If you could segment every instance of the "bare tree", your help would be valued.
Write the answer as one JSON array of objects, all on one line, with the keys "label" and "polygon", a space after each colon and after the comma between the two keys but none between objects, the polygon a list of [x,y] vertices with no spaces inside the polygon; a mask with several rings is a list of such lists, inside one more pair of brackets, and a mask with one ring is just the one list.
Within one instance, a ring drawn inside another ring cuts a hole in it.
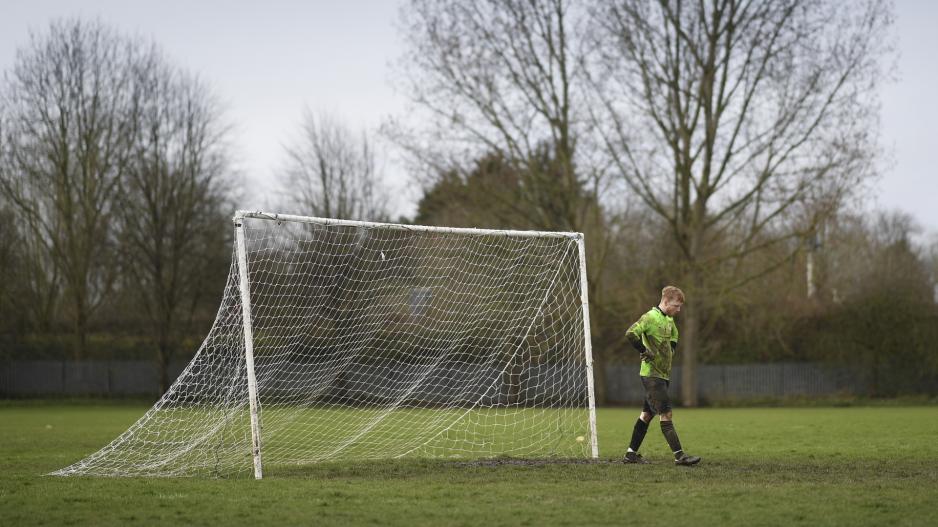
[{"label": "bare tree", "polygon": [[[0,282],[0,335],[10,332],[11,328],[22,325],[22,321],[27,317],[23,316],[35,302],[31,295],[32,291],[26,286],[24,274],[27,268],[22,230],[16,220],[16,216],[3,194],[0,194],[0,274],[3,278]],[[3,134],[5,117],[0,106],[0,178],[4,172],[9,153],[5,147],[6,143]]]},{"label": "bare tree", "polygon": [[588,169],[588,159],[576,153],[580,134],[576,101],[581,87],[571,10],[564,0],[511,1],[451,1],[412,0],[402,11],[402,25],[408,49],[401,61],[402,87],[425,124],[418,129],[409,129],[406,122],[398,121],[385,128],[392,139],[430,169],[432,185],[436,177],[458,169],[470,173],[475,161],[494,154],[506,160],[528,180],[520,197],[529,217],[527,223],[554,230],[581,230],[593,211],[583,198],[587,191],[596,192],[596,172]]},{"label": "bare tree", "polygon": [[387,220],[390,214],[388,208],[390,194],[379,175],[373,143],[365,132],[356,134],[336,118],[325,114],[316,116],[308,110],[304,114],[302,126],[302,136],[286,149],[288,160],[283,176],[282,191],[288,206],[296,208],[298,213],[330,218],[381,221]]},{"label": "bare tree", "polygon": [[0,311],[0,315],[6,322],[16,318],[21,321],[23,330],[52,331],[56,312],[61,300],[61,278],[58,268],[51,259],[41,237],[35,236],[34,223],[19,221],[18,208],[10,199],[3,182],[11,189],[21,189],[24,183],[21,179],[13,183],[13,178],[16,173],[12,151],[9,147],[9,139],[3,134],[6,129],[4,108],[0,105],[0,218],[0,276],[6,277],[0,287],[0,297],[4,297]]},{"label": "bare tree", "polygon": [[76,340],[75,357],[85,356],[89,319],[111,290],[115,277],[113,205],[120,179],[126,171],[131,144],[135,135],[135,95],[133,89],[132,64],[145,50],[120,37],[99,22],[68,21],[52,23],[47,33],[32,35],[30,44],[19,52],[3,91],[6,125],[3,131],[8,155],[0,175],[0,190],[15,210],[18,219],[26,226],[31,247],[38,249],[37,258],[53,262],[55,273],[43,273],[42,279],[56,274],[62,278]]},{"label": "bare tree", "polygon": [[805,236],[872,174],[877,119],[875,97],[883,57],[890,52],[887,32],[892,20],[890,5],[874,0],[864,2],[727,0],[704,2],[621,0],[611,3],[595,1],[591,16],[596,49],[592,81],[600,103],[593,117],[609,155],[628,188],[665,222],[667,233],[677,248],[679,282],[691,292],[682,332],[684,404],[697,403],[696,363],[704,313],[726,293],[779,266],[783,257],[757,269],[742,264],[748,256],[770,247],[789,246],[788,256],[801,249],[790,240]]},{"label": "bare tree", "polygon": [[191,76],[170,65],[155,51],[135,66],[137,91],[139,100],[138,129],[128,166],[120,185],[119,209],[122,274],[126,283],[134,292],[134,300],[142,307],[155,342],[161,390],[166,390],[170,383],[168,368],[202,298],[208,293],[210,285],[222,286],[212,275],[223,278],[228,252],[229,217],[232,208],[228,199],[231,187],[225,177],[228,171],[227,128],[222,121],[221,112],[207,87]]}]

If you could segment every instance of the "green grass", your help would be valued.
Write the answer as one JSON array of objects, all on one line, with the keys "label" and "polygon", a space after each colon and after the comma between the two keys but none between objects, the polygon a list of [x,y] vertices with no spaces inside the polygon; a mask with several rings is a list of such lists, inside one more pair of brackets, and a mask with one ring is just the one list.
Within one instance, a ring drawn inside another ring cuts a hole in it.
[{"label": "green grass", "polygon": [[[260,482],[244,478],[224,480],[198,479],[57,478],[40,475],[70,463],[102,447],[142,414],[146,406],[119,404],[0,404],[0,525],[125,525],[129,523],[188,525],[353,525],[659,525],[934,525],[938,519],[938,406],[905,407],[676,409],[674,422],[688,452],[705,457],[700,467],[674,467],[656,422],[651,426],[643,451],[653,465],[633,466],[616,463],[479,466],[427,460],[330,463],[278,472]],[[598,413],[601,455],[617,459],[623,452],[638,409],[601,409]]]}]

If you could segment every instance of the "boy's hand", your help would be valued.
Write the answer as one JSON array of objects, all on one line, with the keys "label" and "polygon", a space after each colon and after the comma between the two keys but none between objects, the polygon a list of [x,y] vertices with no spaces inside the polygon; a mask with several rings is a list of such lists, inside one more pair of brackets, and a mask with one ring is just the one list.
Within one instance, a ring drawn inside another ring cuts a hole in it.
[{"label": "boy's hand", "polygon": [[654,358],[654,353],[646,349],[640,353],[640,356],[643,362],[652,362]]}]

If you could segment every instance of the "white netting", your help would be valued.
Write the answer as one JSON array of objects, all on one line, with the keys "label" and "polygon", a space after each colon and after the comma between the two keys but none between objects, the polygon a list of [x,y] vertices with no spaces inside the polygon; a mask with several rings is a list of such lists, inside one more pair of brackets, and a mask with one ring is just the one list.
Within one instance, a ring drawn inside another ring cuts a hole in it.
[{"label": "white netting", "polygon": [[[244,218],[244,228],[264,473],[275,473],[278,467],[343,459],[366,459],[417,456],[461,459],[500,456],[527,457],[586,457],[590,455],[589,400],[577,237],[571,236],[519,236],[503,233],[461,233]],[[252,472],[251,431],[238,260],[235,255],[215,324],[196,355],[170,389],[140,420],[102,450],[54,474],[126,476],[227,475]]]}]

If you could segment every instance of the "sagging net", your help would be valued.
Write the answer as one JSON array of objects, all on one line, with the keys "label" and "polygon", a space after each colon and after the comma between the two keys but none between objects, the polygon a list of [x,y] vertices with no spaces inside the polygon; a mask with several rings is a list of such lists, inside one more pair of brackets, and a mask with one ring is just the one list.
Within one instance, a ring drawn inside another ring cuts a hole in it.
[{"label": "sagging net", "polygon": [[[335,460],[357,460],[414,456],[461,459],[496,457],[589,457],[591,440],[578,244],[574,236],[518,236],[495,232],[472,234],[390,228],[379,224],[360,226],[245,218],[243,223],[253,330],[253,347],[264,474],[276,474],[278,468]],[[234,256],[216,321],[194,358],[162,397],[135,424],[101,450],[53,474],[116,476],[227,476],[252,473],[252,444],[238,258]]]}]

